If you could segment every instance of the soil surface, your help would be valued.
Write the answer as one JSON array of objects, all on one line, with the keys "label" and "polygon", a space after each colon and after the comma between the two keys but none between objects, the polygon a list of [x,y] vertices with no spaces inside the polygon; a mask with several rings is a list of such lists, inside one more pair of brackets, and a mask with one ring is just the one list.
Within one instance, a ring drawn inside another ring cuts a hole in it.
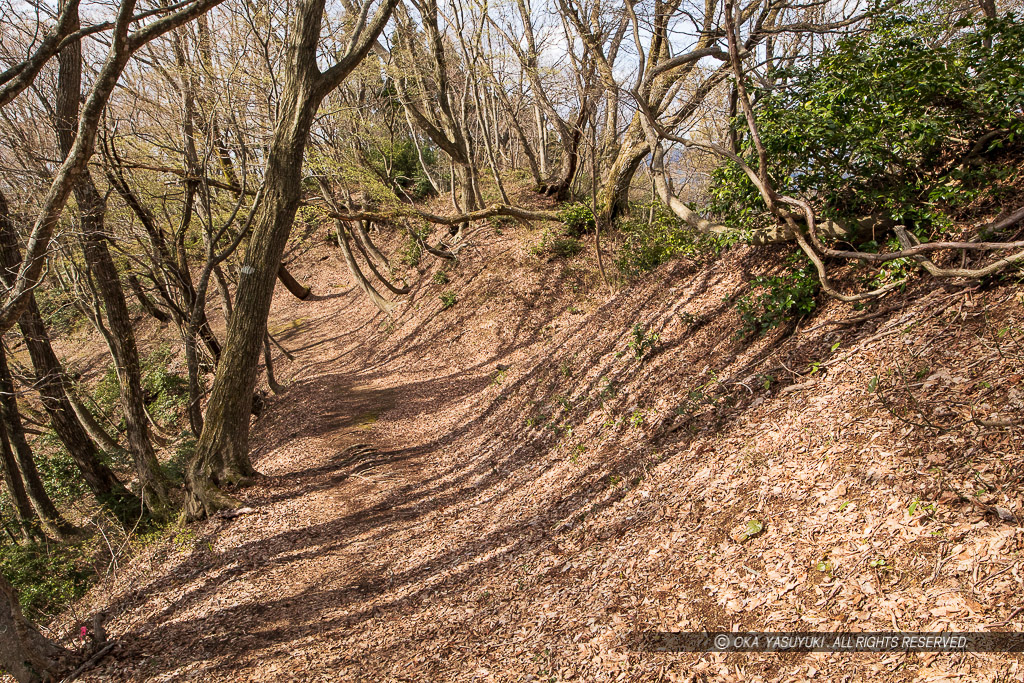
[{"label": "soil surface", "polygon": [[[1020,654],[672,654],[648,652],[636,633],[648,630],[1023,630],[1022,429],[983,425],[1024,411],[1024,286],[912,288],[872,312],[826,303],[816,316],[753,338],[736,336],[741,323],[733,305],[752,275],[773,272],[780,255],[738,247],[709,265],[683,261],[667,264],[637,284],[609,294],[586,256],[550,262],[529,252],[541,233],[507,227],[479,232],[454,266],[427,259],[405,275],[416,284],[389,321],[352,283],[335,249],[319,245],[291,256],[291,268],[316,294],[302,302],[278,288],[269,329],[296,360],[275,352],[276,379],[287,386],[253,422],[251,448],[260,481],[236,493],[252,511],[232,518],[216,518],[166,535],[90,593],[77,611],[104,609],[117,646],[83,680],[330,681],[1021,680]],[[641,363],[629,345],[636,324],[656,341]],[[439,295],[450,290],[458,299],[445,309]],[[451,282],[439,285],[433,275],[444,267]]]}]

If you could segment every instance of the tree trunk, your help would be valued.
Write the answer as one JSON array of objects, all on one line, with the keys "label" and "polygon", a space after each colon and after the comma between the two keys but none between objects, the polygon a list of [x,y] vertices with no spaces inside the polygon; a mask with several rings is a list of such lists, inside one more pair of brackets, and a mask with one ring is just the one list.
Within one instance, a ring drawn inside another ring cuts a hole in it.
[{"label": "tree trunk", "polygon": [[57,680],[70,653],[46,639],[23,615],[14,589],[4,577],[0,574],[0,666],[20,683],[40,683],[44,681]]},{"label": "tree trunk", "polygon": [[119,445],[114,437],[109,434],[87,407],[83,405],[73,390],[67,392],[67,398],[77,418],[89,436],[103,451],[112,456],[130,459],[131,455],[123,447]]},{"label": "tree trunk", "polygon": [[130,288],[144,310],[159,322],[163,324],[169,323],[172,320],[170,315],[157,307],[153,301],[147,296],[142,288],[140,283],[134,274],[128,274],[127,278]]},{"label": "tree trunk", "polygon": [[41,539],[42,535],[38,518],[28,498],[4,423],[0,421],[0,465],[3,471],[3,478],[13,504],[18,524],[18,530],[21,541],[26,543]]},{"label": "tree trunk", "polygon": [[265,192],[241,268],[226,340],[211,392],[201,436],[186,475],[187,498],[186,513],[190,518],[201,518],[235,503],[217,487],[244,483],[256,474],[249,458],[248,447],[249,418],[257,376],[258,363],[276,278],[282,273],[281,260],[301,197],[301,169],[312,120],[321,98],[315,94],[318,71],[315,61],[316,46],[323,16],[324,0],[307,0],[299,6],[298,24],[289,46],[288,70],[264,179]]},{"label": "tree trunk", "polygon": [[200,369],[195,336],[188,333],[187,328],[183,337],[188,377],[189,395],[189,402],[187,410],[191,430],[197,439],[203,430],[203,420],[201,403],[204,389],[200,375]]},{"label": "tree trunk", "polygon": [[86,482],[99,501],[112,507],[124,521],[128,519],[122,513],[139,507],[139,500],[127,490],[108,467],[101,462],[97,449],[78,420],[67,398],[63,382],[64,372],[52,349],[34,299],[19,322],[36,374],[34,386],[40,393],[43,405],[49,415],[55,432],[81,471]]},{"label": "tree trunk", "polygon": [[274,375],[272,356],[269,334],[264,337],[263,349],[264,351],[264,361],[267,377],[268,385],[273,393],[278,395],[283,394],[286,390],[285,386],[278,384]]},{"label": "tree trunk", "polygon": [[539,171],[542,177],[546,177],[548,172],[547,149],[547,137],[544,116],[539,105],[534,103],[534,109],[535,123],[537,131],[538,143]]},{"label": "tree trunk", "polygon": [[612,226],[615,219],[628,210],[629,191],[634,177],[641,163],[646,156],[648,149],[645,144],[640,147],[622,147],[605,175],[601,189],[598,195],[598,207],[601,214],[600,219],[605,226]]},{"label": "tree trunk", "polygon": [[358,266],[350,247],[348,234],[345,224],[340,220],[336,220],[336,234],[343,253],[346,264],[351,274],[359,286],[381,312],[390,317],[391,315],[392,304],[381,296],[362,272]]},{"label": "tree trunk", "polygon": [[241,268],[225,345],[210,394],[203,430],[186,473],[186,516],[199,519],[236,502],[219,489],[219,485],[243,483],[255,474],[248,453],[249,420],[257,377],[258,363],[276,278],[281,268],[281,260],[302,195],[301,179],[304,154],[312,122],[321,100],[357,66],[375,43],[398,0],[385,0],[373,17],[352,36],[347,50],[332,67],[321,73],[317,65],[317,50],[326,0],[302,0],[295,9],[296,22],[288,44],[285,80],[264,176],[265,192],[258,208],[251,237]]},{"label": "tree trunk", "polygon": [[47,493],[35,464],[32,451],[26,440],[14,391],[13,381],[7,364],[4,350],[0,345],[0,419],[9,439],[27,496],[38,515],[45,530],[60,540],[75,536],[76,528],[64,519]]},{"label": "tree trunk", "polygon": [[221,305],[226,327],[230,320],[232,309],[230,289],[228,285],[227,279],[221,267],[219,265],[213,268],[213,274],[217,288],[221,297]]},{"label": "tree trunk", "polygon": [[310,288],[303,285],[294,278],[282,263],[277,272],[278,279],[284,284],[288,291],[301,300],[307,299],[311,292]]},{"label": "tree trunk", "polygon": [[148,510],[157,518],[166,516],[170,502],[168,482],[159,465],[148,432],[148,421],[145,411],[145,397],[142,387],[140,362],[132,323],[117,270],[107,246],[104,225],[105,203],[97,191],[86,170],[74,191],[81,212],[82,240],[83,252],[103,303],[110,333],[111,348],[118,376],[129,450],[133,457],[143,502]]},{"label": "tree trunk", "polygon": [[386,267],[390,276],[392,273],[392,268],[390,263],[386,256],[376,247],[367,231],[366,226],[369,221],[354,221],[354,233],[365,251],[369,253],[381,266]]},{"label": "tree trunk", "polygon": [[[107,247],[104,221],[107,202],[96,189],[89,171],[85,168],[76,180],[73,188],[80,215],[83,253],[103,304],[110,331],[111,349],[118,375],[130,451],[133,455],[143,503],[155,517],[164,517],[170,504],[168,482],[160,467],[148,435],[144,396],[141,386],[141,371],[133,327],[118,272]],[[59,94],[56,120],[57,137],[62,154],[68,155],[73,145],[79,117],[79,97],[81,78],[81,41],[74,41],[60,53],[57,90]]]},{"label": "tree trunk", "polygon": [[[109,506],[122,521],[129,521],[128,511],[139,509],[139,502],[121,483],[109,468],[100,461],[98,452],[77,418],[67,398],[64,383],[64,371],[52,348],[34,296],[30,293],[19,323],[35,373],[33,388],[40,393],[43,405],[50,417],[52,427],[81,472],[87,484],[99,502]],[[0,193],[0,275],[7,286],[11,286],[21,259],[13,224],[9,221],[7,204]]]}]

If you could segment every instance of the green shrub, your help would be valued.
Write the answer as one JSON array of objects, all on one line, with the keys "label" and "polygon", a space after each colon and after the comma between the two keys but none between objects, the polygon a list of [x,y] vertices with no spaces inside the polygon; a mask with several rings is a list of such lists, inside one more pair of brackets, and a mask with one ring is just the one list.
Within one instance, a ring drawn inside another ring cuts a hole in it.
[{"label": "green shrub", "polygon": [[425,240],[429,237],[430,229],[429,225],[423,224],[418,229],[414,229],[414,234],[409,234],[404,245],[400,251],[400,261],[408,267],[414,267],[418,266],[422,257],[423,249],[419,240]]},{"label": "green shrub", "polygon": [[531,253],[538,256],[549,256],[557,258],[570,258],[577,255],[583,251],[583,243],[578,239],[568,235],[552,233],[550,230],[545,230],[539,243],[531,247]]},{"label": "green shrub", "polygon": [[647,330],[639,323],[635,323],[631,331],[632,337],[627,346],[632,350],[637,361],[642,362],[645,358],[654,348],[660,338],[659,334],[652,333],[648,334]]},{"label": "green shrub", "polygon": [[743,323],[736,337],[763,333],[798,315],[804,315],[813,311],[816,306],[815,297],[819,288],[819,283],[812,264],[808,263],[802,267],[798,267],[800,259],[798,254],[786,260],[787,271],[780,275],[754,278],[751,283],[751,292],[738,299],[736,306],[740,313]]},{"label": "green shrub", "polygon": [[194,437],[190,436],[182,439],[176,446],[174,455],[164,464],[163,468],[165,473],[173,482],[180,483],[184,481],[184,477],[185,469],[195,451],[197,441]]},{"label": "green shrub", "polygon": [[27,618],[36,622],[45,623],[85,593],[95,573],[88,561],[87,546],[81,544],[71,545],[37,544],[24,546],[9,544],[0,547],[0,570],[17,592],[21,606]]},{"label": "green shrub", "polygon": [[660,203],[633,206],[632,217],[619,219],[617,229],[624,239],[616,257],[616,265],[621,273],[630,278],[634,278],[677,256],[687,256],[696,260],[718,253],[724,244],[712,236],[695,231]]},{"label": "green shrub", "polygon": [[[168,369],[173,353],[169,345],[164,342],[141,359],[140,364],[142,387],[147,407],[153,417],[162,421],[173,424],[177,422],[187,406],[188,398],[188,381],[183,375],[170,372]],[[120,385],[115,366],[111,363],[93,391],[93,398],[97,406],[107,417],[114,419],[119,415]]]},{"label": "green shrub", "polygon": [[183,375],[169,372],[167,368],[173,354],[168,344],[161,344],[146,356],[142,362],[142,383],[149,411],[154,418],[170,424],[176,424],[188,405],[188,380]]},{"label": "green shrub", "polygon": [[70,295],[52,286],[44,289],[40,288],[35,291],[35,298],[42,316],[48,327],[59,332],[67,333],[75,330],[84,320],[84,316],[71,302]]},{"label": "green shrub", "polygon": [[104,414],[108,416],[112,415],[119,404],[120,396],[120,385],[116,368],[114,364],[110,363],[93,391],[93,399],[98,407]]},{"label": "green shrub", "polygon": [[457,297],[455,293],[451,291],[446,291],[440,295],[440,299],[442,303],[442,310],[448,309],[454,306],[457,302]]},{"label": "green shrub", "polygon": [[34,444],[35,461],[41,478],[47,491],[56,504],[61,505],[69,504],[89,494],[89,490],[78,467],[56,435],[51,428],[44,431]]},{"label": "green shrub", "polygon": [[435,272],[431,280],[436,284],[442,285],[447,284],[451,281],[447,272],[443,270],[440,270]]},{"label": "green shrub", "polygon": [[584,234],[593,231],[595,226],[595,222],[593,213],[590,207],[580,203],[565,204],[558,212],[558,217],[564,227],[565,234],[570,237],[578,238]]},{"label": "green shrub", "polygon": [[[918,268],[917,264],[910,258],[899,258],[879,264],[876,268],[873,264],[860,263],[855,266],[861,270],[865,268],[872,270],[871,274],[861,278],[863,285],[872,289],[879,288],[893,283],[900,282],[904,283]],[[861,251],[876,253],[880,251],[879,246],[875,240],[859,245]],[[898,251],[902,248],[895,236],[884,243],[888,251],[893,252]]]},{"label": "green shrub", "polygon": [[[411,139],[407,138],[391,142],[386,142],[373,147],[369,155],[369,161],[377,170],[381,177],[386,177],[391,186],[401,195],[407,194],[417,200],[435,193],[421,165],[415,145]],[[421,148],[423,159],[428,166],[433,166],[436,161],[435,149],[428,144],[423,144]]]},{"label": "green shrub", "polygon": [[[922,237],[939,233],[950,223],[949,212],[984,195],[995,198],[1006,170],[993,160],[1000,147],[1019,146],[1024,129],[1024,23],[1012,15],[996,20],[964,19],[952,26],[941,15],[922,11],[912,3],[901,3],[875,17],[869,30],[849,36],[823,54],[805,57],[795,67],[775,74],[777,86],[769,90],[755,88],[756,115],[773,178],[781,192],[812,199],[823,215],[840,220],[875,214],[902,223]],[[730,162],[712,173],[712,210],[731,224],[750,229],[773,223],[757,190],[736,164]],[[741,153],[756,168],[754,151],[746,135]],[[736,123],[740,131],[747,129],[742,117]]]}]

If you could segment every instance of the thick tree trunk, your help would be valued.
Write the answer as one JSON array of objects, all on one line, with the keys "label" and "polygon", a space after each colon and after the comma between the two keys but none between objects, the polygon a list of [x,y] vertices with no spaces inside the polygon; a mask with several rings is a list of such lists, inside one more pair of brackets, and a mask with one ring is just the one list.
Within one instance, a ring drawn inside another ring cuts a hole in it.
[{"label": "thick tree trunk", "polygon": [[558,177],[549,184],[543,185],[540,189],[541,193],[551,197],[561,202],[567,198],[576,174],[579,156],[579,144],[581,136],[581,129],[577,126],[573,131],[569,142],[563,146],[561,163]]},{"label": "thick tree trunk", "polygon": [[264,182],[265,192],[241,268],[227,338],[212,389],[200,438],[186,475],[187,498],[186,515],[198,519],[235,503],[217,487],[243,483],[256,474],[249,459],[248,437],[252,398],[257,378],[258,363],[275,282],[281,271],[281,260],[301,197],[301,170],[311,122],[321,99],[314,94],[318,72],[315,61],[315,49],[323,14],[323,0],[309,0],[303,3],[290,50],[288,70],[276,128],[267,163]]},{"label": "thick tree trunk", "polygon": [[57,680],[70,653],[46,639],[23,615],[14,589],[4,577],[0,574],[0,666],[20,683],[40,683],[44,681]]},{"label": "thick tree trunk", "polygon": [[623,145],[612,164],[606,173],[598,197],[598,207],[602,224],[606,226],[611,226],[616,218],[625,213],[628,209],[629,191],[634,177],[649,148],[644,144],[638,147]]},{"label": "thick tree trunk", "polygon": [[285,82],[264,175],[264,192],[241,268],[227,338],[212,388],[201,435],[186,474],[186,515],[195,519],[236,503],[218,487],[243,482],[256,474],[248,454],[249,421],[258,368],[258,363],[276,278],[281,266],[281,259],[302,196],[301,179],[304,154],[312,120],[324,96],[333,89],[359,64],[375,43],[398,0],[385,0],[371,20],[361,26],[348,44],[348,50],[334,66],[321,73],[317,65],[317,48],[326,0],[303,0],[296,8],[296,24],[289,40]]},{"label": "thick tree trunk", "polygon": [[[145,400],[141,385],[141,371],[133,327],[118,273],[106,243],[105,224],[106,201],[96,189],[89,172],[86,168],[76,180],[73,188],[80,214],[83,252],[103,305],[110,332],[111,349],[117,371],[130,451],[134,459],[142,500],[147,509],[157,517],[164,517],[170,504],[168,482],[160,467],[148,435],[148,424],[145,412]],[[59,94],[56,121],[57,138],[62,154],[68,155],[73,145],[79,118],[79,97],[81,78],[81,43],[77,40],[60,52],[57,90]]]},{"label": "thick tree trunk", "polygon": [[64,519],[47,493],[35,464],[32,451],[26,440],[18,409],[13,382],[7,363],[4,350],[0,346],[0,419],[10,442],[26,495],[38,515],[45,530],[60,540],[75,536],[76,528]]}]

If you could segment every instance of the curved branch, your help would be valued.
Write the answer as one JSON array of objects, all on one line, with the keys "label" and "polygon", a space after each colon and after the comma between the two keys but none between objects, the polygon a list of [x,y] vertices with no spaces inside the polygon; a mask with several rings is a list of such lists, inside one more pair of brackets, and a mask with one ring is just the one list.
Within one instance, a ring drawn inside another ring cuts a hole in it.
[{"label": "curved branch", "polygon": [[494,204],[485,208],[452,216],[443,216],[419,210],[411,206],[400,208],[388,213],[367,211],[360,210],[343,213],[336,211],[327,211],[328,216],[339,220],[346,221],[368,220],[377,222],[390,223],[402,218],[420,218],[432,223],[448,226],[459,225],[472,221],[497,216],[507,216],[529,221],[559,220],[558,213],[553,211],[532,211],[505,204]]}]

